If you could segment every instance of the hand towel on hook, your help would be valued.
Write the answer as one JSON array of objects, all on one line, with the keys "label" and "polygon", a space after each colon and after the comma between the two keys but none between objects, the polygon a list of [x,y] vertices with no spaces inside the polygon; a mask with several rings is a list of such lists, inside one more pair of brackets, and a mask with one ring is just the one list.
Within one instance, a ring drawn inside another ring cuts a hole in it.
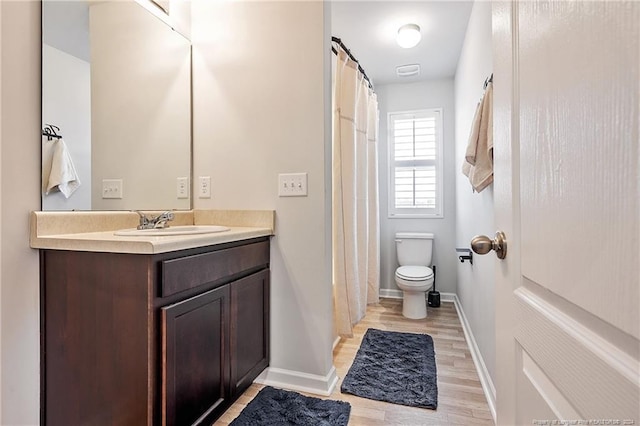
[{"label": "hand towel on hook", "polygon": [[462,171],[469,179],[472,186],[475,191],[480,192],[493,182],[493,149],[492,84],[490,81],[487,86],[485,93],[476,111],[473,122],[468,146],[465,155]]},{"label": "hand towel on hook", "polygon": [[81,184],[69,152],[64,141],[60,139],[54,142],[51,164],[51,169],[45,191],[45,196],[56,189],[60,191],[68,199]]}]

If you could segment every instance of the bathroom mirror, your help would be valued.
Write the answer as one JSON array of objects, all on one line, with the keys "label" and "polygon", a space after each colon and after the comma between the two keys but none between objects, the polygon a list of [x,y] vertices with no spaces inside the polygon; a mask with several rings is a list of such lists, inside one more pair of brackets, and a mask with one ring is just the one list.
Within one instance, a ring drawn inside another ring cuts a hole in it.
[{"label": "bathroom mirror", "polygon": [[60,169],[55,161],[52,168],[53,152],[65,146],[81,184],[68,198],[59,191],[43,194],[42,210],[162,210],[191,208],[189,183],[191,175],[191,45],[187,39],[133,0],[103,1],[46,1],[42,3],[42,126],[49,124],[57,127],[62,139],[42,137],[43,189],[47,184],[52,173]]}]

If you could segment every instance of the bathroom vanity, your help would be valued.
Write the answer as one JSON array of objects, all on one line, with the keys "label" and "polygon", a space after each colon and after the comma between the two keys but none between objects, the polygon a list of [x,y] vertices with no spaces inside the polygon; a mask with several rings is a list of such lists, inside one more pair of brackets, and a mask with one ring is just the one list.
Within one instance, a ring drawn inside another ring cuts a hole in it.
[{"label": "bathroom vanity", "polygon": [[[140,239],[113,236],[112,231],[49,236],[39,239],[41,248],[42,377],[42,423],[49,425],[89,424],[94,425],[211,425],[269,364],[269,237],[271,228],[233,228],[225,235],[201,236],[146,237],[148,250],[140,249]],[[120,252],[50,248],[64,246],[65,237],[69,241],[67,248],[88,241],[118,244]]]}]

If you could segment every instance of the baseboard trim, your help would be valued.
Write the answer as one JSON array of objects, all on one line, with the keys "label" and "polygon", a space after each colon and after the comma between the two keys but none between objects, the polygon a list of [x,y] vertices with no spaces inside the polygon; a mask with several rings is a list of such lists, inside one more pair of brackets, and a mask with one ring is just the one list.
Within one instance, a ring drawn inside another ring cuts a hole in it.
[{"label": "baseboard trim", "polygon": [[338,345],[341,340],[341,337],[339,336],[337,336],[334,341],[333,343],[332,350],[332,351],[335,350],[336,346]]},{"label": "baseboard trim", "polygon": [[482,388],[486,397],[491,414],[495,424],[496,420],[496,392],[495,388],[477,344],[463,310],[457,294],[449,293],[447,295],[452,296],[453,302],[459,316],[463,330],[466,339],[480,380]]},{"label": "baseboard trim", "polygon": [[454,293],[441,292],[440,294],[441,298],[441,302],[446,302],[455,303],[455,301],[457,298],[456,294]]},{"label": "baseboard trim", "polygon": [[[379,296],[382,298],[398,299],[402,299],[403,295],[402,290],[392,289],[379,289]],[[454,303],[454,298],[457,297],[455,293],[440,292],[441,301],[450,302]]]},{"label": "baseboard trim", "polygon": [[402,299],[403,298],[403,294],[401,290],[395,289],[385,289],[381,288],[379,291],[379,296],[382,298],[398,299]]},{"label": "baseboard trim", "polygon": [[338,382],[337,371],[333,365],[328,374],[323,376],[305,373],[296,371],[270,367],[266,369],[256,378],[254,382],[261,384],[289,390],[305,392],[325,396],[330,396]]}]

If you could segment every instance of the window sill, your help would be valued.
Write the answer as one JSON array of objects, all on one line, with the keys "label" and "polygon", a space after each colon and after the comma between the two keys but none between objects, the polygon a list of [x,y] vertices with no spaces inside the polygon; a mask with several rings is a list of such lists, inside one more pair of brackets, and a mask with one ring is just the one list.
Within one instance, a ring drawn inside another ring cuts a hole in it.
[{"label": "window sill", "polygon": [[441,214],[396,214],[392,215],[387,215],[388,219],[443,219],[445,215]]}]

